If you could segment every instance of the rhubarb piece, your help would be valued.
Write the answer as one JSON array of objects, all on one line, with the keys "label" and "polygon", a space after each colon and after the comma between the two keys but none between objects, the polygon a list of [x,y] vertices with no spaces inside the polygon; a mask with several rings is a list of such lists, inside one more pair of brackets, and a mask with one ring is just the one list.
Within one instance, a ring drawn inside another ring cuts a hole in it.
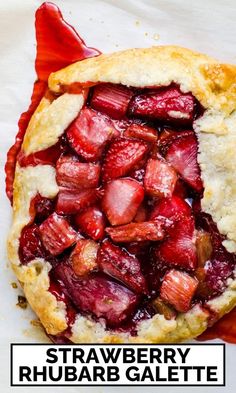
[{"label": "rhubarb piece", "polygon": [[83,276],[89,273],[97,267],[97,254],[99,247],[97,243],[92,240],[86,239],[82,239],[77,242],[76,246],[72,252],[69,259],[72,265],[74,271],[77,276]]},{"label": "rhubarb piece", "polygon": [[177,175],[175,171],[168,163],[163,160],[159,159],[149,159],[147,164],[145,176],[144,180],[144,184],[146,192],[152,196],[163,197],[171,196],[174,190],[177,179]]},{"label": "rhubarb piece", "polygon": [[168,305],[159,297],[157,297],[152,301],[152,305],[158,314],[164,315],[165,319],[170,320],[175,318],[176,317],[176,313],[174,309]]},{"label": "rhubarb piece", "polygon": [[104,160],[104,164],[102,170],[102,178],[104,182],[120,177],[124,176],[134,168],[143,158],[148,149],[147,143],[139,140],[135,140],[120,138],[112,142],[105,156]]},{"label": "rhubarb piece", "polygon": [[106,114],[112,118],[116,119],[120,119],[124,117],[127,111],[128,106],[131,98],[133,94],[131,90],[126,87],[121,85],[107,84],[100,84],[95,86],[93,90],[93,94],[90,103],[91,107]]},{"label": "rhubarb piece", "polygon": [[168,236],[156,249],[156,257],[168,265],[176,265],[183,268],[188,269],[195,269],[197,265],[197,259],[195,242],[195,238],[194,234],[195,230],[194,220],[192,216],[182,216],[181,219],[168,229]]},{"label": "rhubarb piece", "polygon": [[130,103],[129,110],[132,115],[150,118],[163,121],[169,121],[178,124],[191,124],[193,120],[194,116],[195,108],[195,100],[191,93],[183,94],[180,89],[174,86],[169,87],[160,89],[155,91],[151,91],[147,93],[134,96]]},{"label": "rhubarb piece", "polygon": [[204,231],[199,231],[197,232],[196,241],[196,248],[197,252],[198,266],[200,267],[204,267],[206,262],[211,259],[212,251],[213,253],[213,248],[210,234]]},{"label": "rhubarb piece", "polygon": [[94,206],[93,206],[80,213],[75,216],[75,221],[77,225],[81,230],[84,233],[94,240],[100,240],[104,237],[104,233],[106,221],[105,217],[103,213],[98,207]]},{"label": "rhubarb piece", "polygon": [[93,188],[97,187],[99,183],[100,169],[100,165],[98,164],[86,163],[82,163],[77,161],[71,157],[62,157],[57,161],[56,168],[56,179],[59,186],[68,187],[66,188],[82,189]]},{"label": "rhubarb piece", "polygon": [[55,272],[56,276],[62,281],[66,289],[66,290],[72,301],[78,309],[84,312],[90,312],[98,318],[105,318],[108,325],[113,326],[119,325],[123,321],[132,314],[138,301],[138,296],[130,290],[122,285],[110,279],[103,274],[90,274],[87,278],[83,277],[83,279],[75,275],[72,268],[64,263],[61,263],[56,266]]},{"label": "rhubarb piece", "polygon": [[139,124],[133,123],[126,129],[123,135],[126,137],[133,138],[135,138],[143,140],[147,142],[154,143],[157,141],[158,137],[157,130],[148,126]]},{"label": "rhubarb piece", "polygon": [[202,192],[203,186],[200,174],[200,169],[197,160],[197,153],[198,149],[196,137],[194,136],[187,136],[173,142],[169,149],[167,154],[166,159],[187,183],[198,192]]},{"label": "rhubarb piece", "polygon": [[139,260],[135,257],[130,255],[123,249],[117,246],[113,245],[110,241],[106,240],[102,244],[99,250],[98,255],[98,264],[101,270],[107,274],[113,277],[122,282],[135,292],[140,293],[146,293],[146,282],[144,277],[142,273]]},{"label": "rhubarb piece", "polygon": [[147,241],[158,241],[163,239],[164,235],[161,222],[153,221],[149,221],[145,222],[135,223],[130,223],[125,225],[117,226],[113,228],[106,228],[106,231],[114,242],[131,242],[136,241],[134,242]]},{"label": "rhubarb piece", "polygon": [[98,197],[98,193],[96,189],[88,189],[80,191],[81,190],[61,189],[58,194],[58,198],[56,206],[56,212],[59,214],[75,214],[79,212],[83,209],[88,207],[92,205],[97,201]]},{"label": "rhubarb piece", "polygon": [[26,264],[32,260],[38,258],[44,258],[46,254],[46,251],[41,241],[39,228],[37,225],[33,224],[34,225],[27,226],[22,230],[20,238],[19,249],[19,256],[22,263],[22,264]]},{"label": "rhubarb piece", "polygon": [[177,196],[173,196],[170,198],[163,198],[157,202],[152,211],[150,215],[150,220],[160,219],[162,217],[175,221],[182,217],[183,216],[190,216],[191,214],[191,209],[189,205],[182,199]]},{"label": "rhubarb piece", "polygon": [[165,275],[161,286],[160,295],[163,300],[169,303],[174,306],[177,311],[185,313],[191,308],[191,302],[197,288],[198,284],[198,280],[192,277],[185,272],[179,271],[173,269]]},{"label": "rhubarb piece", "polygon": [[114,137],[118,135],[118,133],[112,124],[109,118],[104,115],[93,110],[88,108],[83,108],[80,113],[76,120],[71,124],[66,133],[69,142],[73,149],[81,156],[87,161],[93,161],[98,160],[101,156],[106,143]]},{"label": "rhubarb piece", "polygon": [[56,213],[52,213],[39,227],[42,241],[46,249],[53,255],[57,255],[63,252],[67,248],[76,242],[77,238],[77,234],[75,230],[71,227],[66,219],[57,215]]},{"label": "rhubarb piece", "polygon": [[104,196],[102,200],[102,208],[106,215],[111,225],[120,225],[128,223],[132,221],[135,216],[137,212],[138,208],[142,202],[144,197],[144,192],[143,188],[136,180],[123,178],[114,180],[107,184]]}]

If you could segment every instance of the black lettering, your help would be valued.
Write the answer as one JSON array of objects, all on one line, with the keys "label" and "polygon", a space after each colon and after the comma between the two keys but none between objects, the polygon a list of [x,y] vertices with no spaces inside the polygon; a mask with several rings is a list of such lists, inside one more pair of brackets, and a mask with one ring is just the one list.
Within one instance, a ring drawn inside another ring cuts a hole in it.
[{"label": "black lettering", "polygon": [[66,366],[65,369],[65,382],[67,382],[76,381],[77,379],[77,370],[75,366]]},{"label": "black lettering", "polygon": [[134,363],[136,360],[134,354],[135,352],[133,348],[124,348],[123,351],[123,363]]},{"label": "black lettering", "polygon": [[116,364],[119,357],[121,350],[121,348],[101,348],[100,351],[102,355],[104,362],[107,363],[111,362]]},{"label": "black lettering", "polygon": [[58,356],[56,355],[57,349],[55,348],[51,348],[47,349],[46,353],[48,358],[46,360],[47,363],[56,363],[58,360]]},{"label": "black lettering", "polygon": [[175,356],[176,356],[176,352],[175,349],[171,348],[166,348],[164,351],[164,363],[168,363],[169,359],[172,363],[176,363]]},{"label": "black lettering", "polygon": [[217,366],[208,366],[206,367],[207,377],[207,381],[211,382],[216,381],[218,381],[217,374]]},{"label": "black lettering", "polygon": [[91,361],[95,361],[95,363],[99,363],[99,360],[97,355],[96,350],[95,348],[91,348],[88,354],[86,361],[86,363],[90,363]]},{"label": "black lettering", "polygon": [[104,376],[105,372],[104,368],[100,366],[95,366],[93,369],[93,381],[98,381],[98,379],[104,382],[105,380]]},{"label": "black lettering", "polygon": [[83,381],[81,380],[86,379],[90,382],[92,381],[91,377],[89,373],[89,371],[87,367],[88,366],[83,366],[81,369],[80,376],[79,374],[78,381]]},{"label": "black lettering", "polygon": [[177,352],[178,350],[180,357],[181,355],[182,363],[186,363],[186,358],[189,352],[190,352],[190,348],[186,348],[185,350],[180,349],[182,348],[177,348]]},{"label": "black lettering", "polygon": [[107,371],[107,380],[108,382],[119,381],[120,378],[119,373],[119,368],[116,366],[108,366]]},{"label": "black lettering", "polygon": [[193,366],[192,369],[197,371],[197,380],[198,382],[201,381],[202,377],[202,371],[205,370],[205,366]]},{"label": "black lettering", "polygon": [[168,367],[168,381],[170,382],[174,382],[179,381],[178,373],[177,369],[178,371],[178,366],[172,366]]},{"label": "black lettering", "polygon": [[154,359],[157,363],[162,363],[161,356],[162,356],[162,352],[161,349],[157,348],[150,348],[150,362],[153,363],[154,363]]},{"label": "black lettering", "polygon": [[77,363],[77,361],[78,359],[80,363],[85,363],[84,358],[84,354],[85,356],[84,350],[81,348],[74,348],[73,351],[73,363]]},{"label": "black lettering", "polygon": [[148,363],[147,356],[147,349],[145,348],[138,348],[137,351],[137,363]]},{"label": "black lettering", "polygon": [[147,365],[144,369],[141,379],[141,381],[145,381],[147,379],[151,379],[149,380],[153,382],[154,380],[154,378],[150,367],[148,366]]},{"label": "black lettering", "polygon": [[163,381],[167,381],[167,378],[163,377],[160,376],[160,372],[161,370],[160,366],[156,366],[156,381],[160,381],[159,382]]},{"label": "black lettering", "polygon": [[30,367],[26,366],[20,366],[19,369],[19,381],[23,382],[25,377],[27,381],[31,382],[32,380],[30,376],[31,372],[31,371]]},{"label": "black lettering", "polygon": [[[62,367],[62,366],[55,367],[49,366],[48,370],[48,374],[49,380],[54,381],[52,382],[60,381],[62,377],[63,372]],[[56,372],[57,370],[57,374],[56,376]]]},{"label": "black lettering", "polygon": [[134,366],[127,368],[126,373],[126,378],[130,381],[140,381],[139,368]]},{"label": "black lettering", "polygon": [[192,369],[192,367],[190,366],[180,366],[179,369],[184,371],[184,380],[185,382],[188,381],[188,371]]},{"label": "black lettering", "polygon": [[58,351],[62,352],[63,363],[66,364],[67,362],[68,357],[67,355],[70,351],[71,353],[71,348],[62,347],[64,348],[59,348]]},{"label": "black lettering", "polygon": [[46,381],[47,379],[47,368],[46,366],[42,366],[42,371],[39,371],[37,367],[38,366],[33,366],[33,381],[38,381],[38,377],[41,376],[42,376],[42,381]]}]

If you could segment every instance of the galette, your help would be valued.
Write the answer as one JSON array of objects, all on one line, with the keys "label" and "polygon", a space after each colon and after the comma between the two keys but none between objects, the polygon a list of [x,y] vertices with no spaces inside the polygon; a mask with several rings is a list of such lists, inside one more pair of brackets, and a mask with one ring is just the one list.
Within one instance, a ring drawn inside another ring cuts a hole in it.
[{"label": "galette", "polygon": [[234,275],[236,255],[236,66],[222,64],[208,56],[175,46],[160,46],[143,49],[132,49],[110,54],[103,54],[76,62],[49,75],[46,92],[30,119],[18,154],[14,173],[13,196],[13,221],[8,240],[8,255],[16,275],[21,284],[28,302],[39,318],[47,333],[55,342],[94,343],[146,342],[151,343],[178,342],[196,337],[236,305],[236,280]]}]

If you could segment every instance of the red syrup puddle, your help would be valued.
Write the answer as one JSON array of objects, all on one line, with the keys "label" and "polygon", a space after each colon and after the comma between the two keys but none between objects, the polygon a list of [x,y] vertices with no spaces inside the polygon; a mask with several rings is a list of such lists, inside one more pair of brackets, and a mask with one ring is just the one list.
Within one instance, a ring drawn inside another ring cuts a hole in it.
[{"label": "red syrup puddle", "polygon": [[6,180],[6,194],[12,203],[14,174],[18,154],[20,150],[25,132],[31,117],[45,93],[47,89],[47,82],[49,74],[58,70],[74,62],[101,54],[97,49],[87,47],[85,43],[72,26],[65,22],[58,7],[52,3],[46,2],[41,5],[36,12],[35,26],[36,30],[37,50],[35,64],[35,68],[38,80],[34,84],[30,105],[27,111],[23,113],[20,117],[18,124],[19,129],[14,144],[10,149],[7,155],[7,161],[5,166]]},{"label": "red syrup puddle", "polygon": [[211,327],[210,327],[197,338],[198,341],[203,341],[215,339],[221,339],[229,343],[233,343],[236,344],[236,308],[234,308],[231,312],[227,314],[223,317]]},{"label": "red syrup puddle", "polygon": [[[99,51],[93,48],[88,47],[77,33],[74,28],[65,22],[60,11],[57,6],[52,3],[43,3],[36,12],[36,18],[35,22],[37,46],[37,51],[35,63],[35,67],[38,80],[34,84],[30,105],[27,111],[22,114],[19,120],[18,125],[19,129],[15,140],[15,144],[11,147],[7,155],[7,162],[5,167],[6,177],[6,191],[8,198],[12,201],[13,186],[15,167],[18,154],[20,150],[23,138],[30,119],[41,99],[45,94],[47,90],[47,80],[50,73],[58,70],[76,61],[99,55]],[[216,338],[220,338],[228,342],[236,343],[236,308],[221,319],[213,326],[207,329],[198,339],[203,341]],[[29,165],[34,165],[45,161],[45,152],[39,152],[34,156],[25,159],[22,155],[19,158],[20,165],[24,166]],[[75,317],[75,312],[72,306],[67,311],[68,325],[71,326]],[[60,149],[55,146],[51,152],[53,156],[52,162],[57,155]],[[60,296],[55,287],[51,284],[50,291],[58,297]],[[63,342],[68,339],[63,335],[57,339]],[[77,86],[70,86],[72,92],[77,92]],[[58,338],[50,336],[53,342]],[[70,327],[67,333],[70,333]],[[57,299],[63,301],[64,299]]]}]

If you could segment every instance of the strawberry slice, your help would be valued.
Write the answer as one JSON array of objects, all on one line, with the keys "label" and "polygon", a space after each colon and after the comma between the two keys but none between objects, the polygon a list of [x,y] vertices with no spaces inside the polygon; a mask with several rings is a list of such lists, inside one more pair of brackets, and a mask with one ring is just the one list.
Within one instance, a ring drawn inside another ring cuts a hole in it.
[{"label": "strawberry slice", "polygon": [[126,129],[123,135],[126,137],[140,139],[151,143],[155,143],[157,141],[158,137],[158,135],[157,130],[148,126],[139,124],[133,123]]},{"label": "strawberry slice", "polygon": [[79,189],[84,189],[97,187],[99,182],[100,170],[100,165],[98,164],[86,163],[82,163],[77,161],[71,157],[64,156],[57,161],[56,168],[56,178],[58,185],[65,187]]},{"label": "strawberry slice", "polygon": [[167,218],[174,221],[178,220],[181,216],[190,216],[191,214],[191,209],[189,205],[182,199],[177,196],[174,195],[170,198],[163,198],[157,202],[152,211],[150,216],[150,220],[153,220],[158,219],[161,217]]},{"label": "strawberry slice", "polygon": [[177,179],[177,175],[175,171],[168,163],[161,159],[149,159],[146,169],[144,181],[145,191],[152,196],[163,197],[171,196],[174,190],[176,183]]},{"label": "strawberry slice", "polygon": [[76,242],[77,238],[77,234],[75,230],[71,227],[66,219],[57,215],[56,213],[53,213],[41,224],[39,228],[42,241],[46,249],[53,255],[57,255],[63,252],[67,248]]},{"label": "strawberry slice", "polygon": [[32,260],[38,258],[44,258],[46,255],[46,251],[41,241],[39,228],[37,225],[33,224],[33,225],[25,227],[23,229],[21,233],[19,245],[19,256],[22,263],[22,264],[26,264]]},{"label": "strawberry slice", "polygon": [[169,162],[188,184],[198,192],[202,192],[203,186],[200,174],[200,169],[197,160],[197,153],[198,149],[196,137],[194,136],[187,136],[173,142],[169,149],[166,158],[168,162]]},{"label": "strawberry slice", "polygon": [[187,130],[173,131],[175,130],[169,128],[165,128],[161,133],[159,138],[158,141],[158,145],[159,149],[163,155],[165,155],[170,145],[176,140],[182,138],[186,136],[190,136],[194,135],[194,131],[192,130]]},{"label": "strawberry slice", "polygon": [[149,221],[145,222],[135,223],[130,223],[125,225],[117,226],[113,228],[106,228],[106,231],[112,239],[113,241],[118,242],[134,242],[147,241],[145,240],[152,241],[158,241],[163,239],[164,235],[161,222],[153,221]]},{"label": "strawberry slice", "polygon": [[105,217],[103,213],[98,207],[94,206],[87,209],[83,212],[75,216],[75,222],[80,229],[84,233],[90,237],[94,240],[101,240],[104,236],[105,224],[106,222]]},{"label": "strawberry slice", "polygon": [[167,273],[165,275],[161,286],[160,295],[163,300],[166,301],[176,308],[176,310],[180,312],[187,312],[191,306],[191,302],[198,285],[198,280],[192,277],[185,272],[179,271],[173,269]]},{"label": "strawberry slice", "polygon": [[104,115],[100,113],[88,108],[83,108],[77,118],[71,125],[66,132],[68,140],[73,149],[81,156],[87,161],[94,161],[100,158],[103,152],[105,146],[108,141],[119,134],[112,124],[111,120]]},{"label": "strawberry slice", "polygon": [[156,257],[168,265],[177,265],[184,268],[189,269],[195,269],[197,264],[197,259],[195,243],[195,235],[194,237],[195,229],[194,220],[192,216],[182,216],[181,219],[168,229],[168,236],[156,249]]},{"label": "strawberry slice", "polygon": [[121,85],[107,84],[100,84],[95,86],[93,90],[93,94],[90,103],[91,107],[99,111],[103,112],[112,118],[116,119],[120,119],[124,117],[126,113],[130,100],[133,94],[131,90],[126,87]]},{"label": "strawberry slice", "polygon": [[122,285],[110,279],[105,274],[91,274],[87,277],[80,278],[76,276],[71,266],[69,266],[64,263],[57,264],[55,271],[55,275],[63,282],[66,291],[75,305],[83,312],[90,312],[99,318],[105,318],[109,326],[114,326],[119,324],[130,316],[134,309],[138,301],[138,296],[130,290]]},{"label": "strawberry slice", "polygon": [[135,140],[120,138],[114,141],[110,146],[105,156],[104,160],[104,164],[102,170],[102,178],[104,182],[126,175],[130,171],[142,160],[144,156],[148,149],[148,145],[144,142],[139,140]]},{"label": "strawberry slice", "polygon": [[98,264],[101,269],[107,274],[113,277],[122,282],[129,287],[134,291],[138,293],[145,293],[147,289],[145,279],[141,271],[140,261],[135,257],[130,255],[125,250],[118,247],[114,245],[109,241],[105,240],[102,244],[99,250],[98,255]]},{"label": "strawberry slice", "polygon": [[98,194],[97,190],[92,188],[92,189],[81,190],[61,189],[58,194],[58,198],[56,206],[56,212],[59,214],[75,214],[82,210],[83,209],[88,207],[92,205],[96,202],[98,198]]},{"label": "strawberry slice", "polygon": [[137,116],[153,118],[154,119],[173,122],[177,124],[188,124],[192,123],[194,117],[195,107],[195,100],[191,93],[186,94],[181,92],[180,89],[174,86],[171,86],[166,88],[162,88],[155,91],[151,91],[147,93],[134,96],[132,100],[129,107],[130,114]]},{"label": "strawberry slice", "polygon": [[99,247],[97,243],[92,240],[86,239],[82,239],[77,242],[76,246],[72,252],[69,259],[72,265],[74,271],[77,276],[83,276],[89,273],[97,267],[97,254]]},{"label": "strawberry slice", "polygon": [[109,221],[113,225],[120,225],[128,223],[132,221],[135,216],[137,212],[138,208],[142,202],[144,197],[144,190],[142,186],[136,181],[132,179],[123,178],[114,180],[107,184],[104,196],[102,200],[102,208],[106,215]]},{"label": "strawberry slice", "polygon": [[187,198],[188,196],[188,190],[186,186],[186,182],[185,184],[182,179],[179,178],[176,183],[175,190],[174,188],[174,192],[173,194],[183,199]]}]

